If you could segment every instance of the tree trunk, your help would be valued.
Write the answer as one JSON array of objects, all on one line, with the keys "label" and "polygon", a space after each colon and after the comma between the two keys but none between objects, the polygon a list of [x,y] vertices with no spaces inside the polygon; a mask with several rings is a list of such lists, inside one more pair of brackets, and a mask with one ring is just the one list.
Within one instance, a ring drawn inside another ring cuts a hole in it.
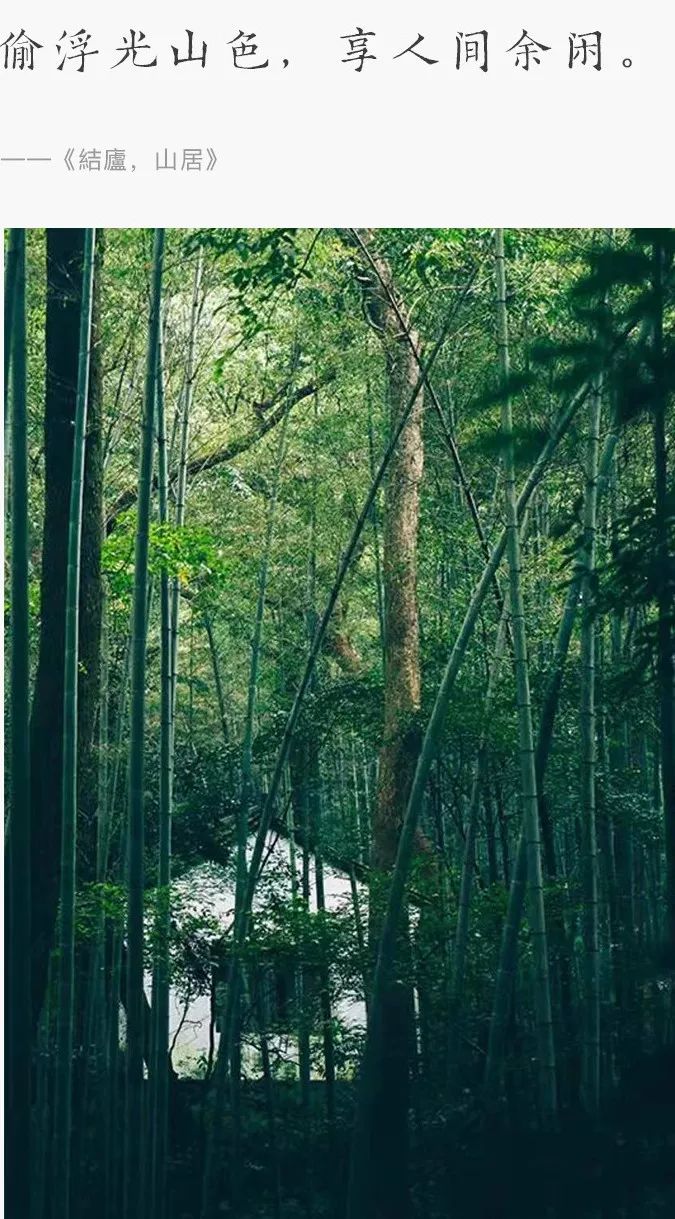
[{"label": "tree trunk", "polygon": [[596,821],[595,625],[592,615],[593,583],[595,570],[599,435],[601,403],[601,390],[599,382],[589,400],[584,507],[584,531],[581,565],[582,620],[581,625],[581,688],[580,703],[582,840],[584,961],[584,1029],[582,1059],[582,1096],[584,1104],[592,1115],[598,1112],[600,1097],[600,1003],[598,889],[598,865]]},{"label": "tree trunk", "polygon": [[[421,698],[421,678],[417,584],[417,560],[420,486],[423,472],[422,394],[418,395],[391,460],[385,487],[383,533],[384,643],[384,711],[383,742],[380,750],[378,790],[372,814],[372,864],[375,876],[371,889],[370,942],[376,946],[381,933],[386,887],[395,862],[400,830],[410,792],[420,745],[418,717]],[[373,1104],[368,1123],[371,1155],[368,1214],[381,1219],[401,1219],[409,1214],[408,1177],[408,1129],[410,1050],[410,984],[401,973],[408,952],[401,936],[398,967],[390,970],[382,997],[380,1055],[374,1066]],[[387,290],[392,280],[387,266],[376,259],[377,275],[369,274],[364,285],[364,299],[372,321],[384,345],[391,434],[393,434],[417,381],[418,366]],[[411,336],[416,350],[417,336]]]},{"label": "tree trunk", "polygon": [[514,647],[514,661],[517,696],[523,830],[526,842],[529,917],[534,961],[534,1000],[537,1036],[539,1095],[542,1123],[548,1127],[555,1121],[557,1108],[555,1054],[553,1037],[546,925],[544,906],[538,807],[526,632],[521,584],[521,560],[516,496],[511,403],[507,388],[510,375],[503,230],[497,229],[495,246],[498,334],[500,365],[504,394],[502,404],[502,430],[505,438],[504,459],[509,580]]},{"label": "tree trunk", "polygon": [[[10,1219],[20,1219],[30,1211],[31,1153],[31,993],[30,963],[31,831],[29,738],[28,734],[30,677],[29,650],[29,563],[26,328],[26,231],[17,229],[10,233],[7,274],[14,276],[13,291],[5,306],[13,311],[11,346],[12,393],[11,398],[11,741],[11,798],[7,873],[8,925],[6,930],[8,1020],[6,1050],[6,1113],[12,1115],[7,1127],[7,1211]],[[5,365],[5,390],[9,364]]]},{"label": "tree trunk", "polygon": [[[16,229],[10,231],[5,260],[4,310],[3,385],[4,417],[6,426],[8,420],[10,368],[13,357],[13,331],[16,314],[17,291],[25,291],[25,239],[18,236],[23,230]],[[19,274],[23,269],[23,290],[19,286]],[[23,254],[21,250],[21,240],[24,242]]]},{"label": "tree trunk", "polygon": [[62,795],[59,924],[57,1050],[54,1124],[55,1149],[54,1219],[70,1219],[71,1193],[70,1167],[71,1163],[73,1041],[75,999],[75,916],[78,768],[78,624],[80,592],[80,569],[84,479],[94,263],[94,231],[85,230],[78,353],[78,366],[69,511],[65,597],[63,708]]},{"label": "tree trunk", "polygon": [[145,801],[144,778],[145,692],[149,533],[156,388],[160,326],[161,291],[165,232],[158,228],[154,238],[151,299],[145,380],[145,392],[138,483],[139,487],[133,593],[130,710],[129,794],[127,869],[128,897],[127,933],[127,1081],[125,1119],[125,1180],[124,1219],[142,1219],[144,1211],[144,1124],[143,1101],[144,1013],[144,873]]},{"label": "tree trunk", "polygon": [[[31,847],[32,993],[32,1019],[35,1028],[45,993],[49,955],[52,946],[58,897],[60,826],[54,807],[54,791],[61,791],[63,704],[63,652],[69,503],[75,412],[84,240],[84,229],[47,230],[47,251],[45,447],[45,501],[42,549],[40,637],[30,727],[31,759],[31,816],[33,831]],[[98,696],[101,606],[100,597],[100,557],[102,474],[100,451],[100,384],[96,338],[94,333],[89,389],[82,525],[79,624],[78,727],[79,799],[89,809],[88,797],[82,793],[86,777],[95,773],[94,751],[95,708]],[[98,279],[95,275],[94,299],[98,292]]]},{"label": "tree trunk", "polygon": [[105,255],[105,233],[97,229],[95,246],[89,377],[80,569],[78,712],[78,883],[93,881],[96,875],[99,756],[98,722],[101,690],[101,654],[103,611],[103,590],[101,568],[103,533],[103,420],[101,287]]},{"label": "tree trunk", "polygon": [[[186,502],[188,478],[188,457],[191,413],[193,396],[195,351],[203,260],[203,254],[200,247],[194,277],[188,341],[188,348],[180,423],[180,448],[176,495],[175,523],[178,529],[182,528],[185,522]],[[171,596],[170,621],[171,641],[171,711],[172,733],[175,725],[175,708],[177,688],[180,599],[180,580],[176,577],[173,581]],[[168,480],[168,467],[166,473]]]},{"label": "tree trunk", "polygon": [[[164,568],[160,574],[160,709],[158,890],[155,934],[156,938],[152,1001],[153,1037],[152,1096],[153,1100],[150,1207],[151,1219],[160,1219],[166,1213],[166,1181],[168,1142],[168,1084],[167,1060],[170,1020],[170,932],[171,838],[173,807],[173,749],[174,743],[170,590],[168,572]],[[163,352],[160,332],[155,404],[158,458],[158,501],[160,526],[168,522],[168,471],[165,415]]]},{"label": "tree trunk", "polygon": [[657,558],[657,671],[661,770],[666,848],[666,882],[668,938],[671,957],[675,960],[675,650],[673,642],[673,627],[675,596],[675,561],[669,550],[668,523],[668,484],[666,424],[667,399],[663,331],[663,250],[661,240],[654,242],[653,269],[654,314],[653,321],[653,362],[656,394],[653,411],[653,431],[655,486],[655,515]]}]

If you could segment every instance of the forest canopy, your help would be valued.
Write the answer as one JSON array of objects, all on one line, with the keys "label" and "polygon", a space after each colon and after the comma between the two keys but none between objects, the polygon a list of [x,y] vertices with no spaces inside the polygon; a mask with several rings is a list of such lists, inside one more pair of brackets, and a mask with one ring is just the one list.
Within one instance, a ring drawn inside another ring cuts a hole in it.
[{"label": "forest canopy", "polygon": [[[6,1007],[7,1205],[10,1218],[216,1219],[221,1214],[406,1219],[419,1215],[656,1218],[673,1208],[675,916],[675,231],[415,229],[12,230],[5,234],[4,383],[6,454]],[[180,1040],[194,1001],[204,1001],[203,1051],[179,1070]]]}]

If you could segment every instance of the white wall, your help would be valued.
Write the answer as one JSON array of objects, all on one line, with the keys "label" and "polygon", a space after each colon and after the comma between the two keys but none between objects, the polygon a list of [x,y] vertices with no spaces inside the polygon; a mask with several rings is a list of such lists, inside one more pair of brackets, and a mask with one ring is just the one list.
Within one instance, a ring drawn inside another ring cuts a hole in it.
[{"label": "white wall", "polygon": [[[222,870],[206,866],[195,868],[173,885],[179,900],[177,904],[183,915],[202,915],[216,920],[224,933],[232,928],[234,904],[234,892],[231,878]],[[170,1036],[176,1040],[173,1056],[174,1067],[181,1074],[188,1074],[198,1069],[199,1062],[208,1055],[210,1011],[210,999],[208,993],[190,999],[186,1010],[185,999],[173,988],[170,1000]],[[326,909],[332,912],[351,908],[351,889],[349,877],[324,864],[324,878]],[[268,840],[270,851],[267,868],[275,874],[275,883],[290,897],[291,892],[288,841],[271,834]],[[336,1004],[334,1016],[345,1024],[355,1028],[365,1028],[365,1006],[362,1001],[347,997]],[[295,1045],[288,1039],[277,1038],[274,1047],[291,1061],[296,1061]],[[316,887],[313,866],[310,870],[310,910],[316,911]],[[255,1074],[257,1056],[249,1054],[244,1061],[247,1072]],[[296,865],[299,882],[301,853],[297,851]],[[260,898],[254,898],[254,909],[260,909]],[[360,900],[365,901],[363,887],[359,886]],[[252,851],[254,838],[249,838],[249,856]],[[180,913],[177,920],[180,928]]]}]

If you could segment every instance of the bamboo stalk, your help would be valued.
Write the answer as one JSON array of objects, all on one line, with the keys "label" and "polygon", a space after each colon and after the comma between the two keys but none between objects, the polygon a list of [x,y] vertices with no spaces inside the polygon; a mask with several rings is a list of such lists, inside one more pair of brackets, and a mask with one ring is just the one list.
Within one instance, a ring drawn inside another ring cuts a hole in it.
[{"label": "bamboo stalk", "polygon": [[143,1219],[145,1186],[145,1140],[143,1104],[144,1014],[144,854],[145,836],[144,809],[144,751],[149,532],[160,317],[164,245],[164,230],[156,229],[154,234],[151,297],[146,362],[144,403],[139,471],[138,515],[135,550],[131,658],[128,840],[127,991],[126,999],[127,1021],[124,1214],[126,1219]]},{"label": "bamboo stalk", "polygon": [[[8,249],[5,349],[5,398],[6,404],[10,353],[12,382],[11,407],[11,802],[8,838],[8,984],[8,1098],[12,1114],[8,1144],[8,1203],[15,1206],[17,1214],[30,1214],[31,1114],[31,840],[30,801],[29,712],[30,684],[29,567],[26,319],[26,230],[12,229]],[[13,311],[12,327],[7,334],[7,315]]]},{"label": "bamboo stalk", "polygon": [[89,378],[94,266],[94,229],[85,231],[76,404],[68,536],[64,665],[63,769],[58,984],[57,1053],[54,1132],[55,1148],[54,1219],[70,1219],[71,1208],[72,1070],[75,986],[75,905],[77,826],[77,763],[78,723],[77,719],[80,558],[86,430]]}]

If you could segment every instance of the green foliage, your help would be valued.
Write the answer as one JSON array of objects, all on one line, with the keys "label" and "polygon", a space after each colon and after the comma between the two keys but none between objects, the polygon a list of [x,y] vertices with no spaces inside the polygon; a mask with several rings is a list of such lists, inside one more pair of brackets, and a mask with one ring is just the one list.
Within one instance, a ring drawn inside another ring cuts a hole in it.
[{"label": "green foliage", "polygon": [[82,885],[77,893],[75,923],[76,937],[77,941],[94,942],[102,917],[119,931],[123,929],[126,916],[127,901],[125,888],[121,885],[110,881]]},{"label": "green foliage", "polygon": [[[243,229],[209,230],[194,230],[184,240],[184,248],[189,255],[202,248],[215,256],[225,283],[232,291],[243,322],[245,334],[249,339],[261,330],[260,307],[271,300],[279,288],[289,290],[296,283],[303,269],[299,264],[299,253],[295,229],[262,229],[254,231]],[[222,365],[216,363],[216,376],[222,375]]]},{"label": "green foliage", "polygon": [[[226,586],[230,572],[221,548],[209,529],[198,525],[185,525],[178,527],[169,523],[153,523],[150,529],[149,571],[154,576],[165,570],[171,580],[177,580],[184,593],[197,596],[200,605],[204,605]],[[122,516],[115,529],[106,540],[103,559],[103,569],[107,578],[113,610],[127,600],[133,587],[133,542],[136,526],[136,513],[130,510]]]}]

